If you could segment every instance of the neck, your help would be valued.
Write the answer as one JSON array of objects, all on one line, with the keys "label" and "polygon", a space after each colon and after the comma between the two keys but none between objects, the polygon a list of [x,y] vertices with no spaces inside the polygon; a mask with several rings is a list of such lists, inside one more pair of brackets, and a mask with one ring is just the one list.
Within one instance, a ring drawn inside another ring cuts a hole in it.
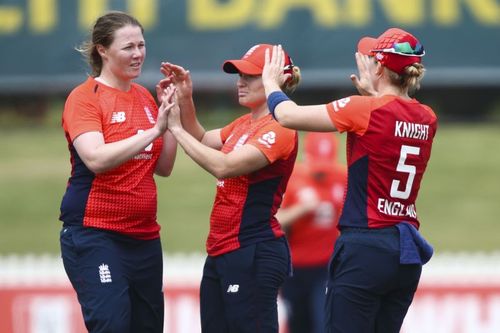
[{"label": "neck", "polygon": [[252,119],[257,120],[255,119],[259,119],[269,114],[269,111],[267,106],[267,102],[251,110],[252,115]]},{"label": "neck", "polygon": [[127,80],[125,81],[120,79],[108,72],[103,70],[100,75],[95,78],[98,81],[110,87],[126,92],[130,90],[131,84],[131,80]]},{"label": "neck", "polygon": [[403,91],[398,87],[391,85],[383,85],[385,86],[379,88],[378,91],[377,95],[380,96],[388,95],[392,95],[400,97],[404,99],[411,99],[409,96],[407,91]]}]

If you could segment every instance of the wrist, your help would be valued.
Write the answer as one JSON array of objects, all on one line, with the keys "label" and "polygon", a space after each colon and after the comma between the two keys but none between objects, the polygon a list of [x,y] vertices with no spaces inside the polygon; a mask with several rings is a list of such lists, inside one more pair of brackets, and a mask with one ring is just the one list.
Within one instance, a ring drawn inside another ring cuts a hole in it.
[{"label": "wrist", "polygon": [[183,126],[176,125],[172,125],[174,126],[169,127],[169,130],[176,138],[185,130],[181,127]]},{"label": "wrist", "polygon": [[267,103],[269,111],[274,119],[277,120],[275,112],[276,107],[281,103],[285,101],[289,101],[290,100],[288,96],[283,92],[281,90],[277,90],[270,93],[267,97]]},{"label": "wrist", "polygon": [[279,91],[277,92],[281,91],[281,87],[277,84],[274,82],[268,82],[270,83],[265,84],[267,83],[264,84],[266,96],[268,96],[274,92]]}]

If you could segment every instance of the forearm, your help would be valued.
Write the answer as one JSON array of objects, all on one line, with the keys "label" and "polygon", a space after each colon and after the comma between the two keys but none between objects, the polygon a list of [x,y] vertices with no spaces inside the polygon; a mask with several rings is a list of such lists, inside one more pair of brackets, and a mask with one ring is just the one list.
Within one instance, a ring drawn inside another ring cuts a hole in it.
[{"label": "forearm", "polygon": [[171,172],[172,172],[176,157],[177,147],[177,142],[174,136],[169,132],[171,131],[166,131],[163,137],[163,147],[155,169],[155,174],[161,176],[166,177],[170,176]]},{"label": "forearm", "polygon": [[104,143],[101,135],[99,132],[99,139],[83,137],[90,133],[85,133],[75,139],[74,142],[75,147],[83,161],[90,170],[95,173],[102,173],[110,170],[120,165],[129,160],[142,151],[157,138],[160,136],[161,132],[155,127],[154,127],[132,136],[126,139],[110,143]]},{"label": "forearm", "polygon": [[226,154],[223,153],[217,150],[204,145],[184,129],[180,127],[171,128],[171,131],[176,140],[186,153],[189,156],[199,165],[208,172],[217,178],[224,178],[226,175]]},{"label": "forearm", "polygon": [[[301,125],[299,117],[296,117],[296,115],[300,116],[299,112],[301,112],[298,105],[287,97],[286,95],[275,81],[267,80],[264,83],[265,93],[268,100],[269,107],[271,112],[276,120],[284,127],[297,129],[297,127]],[[277,105],[277,99],[279,102]]]},{"label": "forearm", "polygon": [[199,122],[196,116],[196,111],[194,103],[192,97],[186,97],[179,100],[179,106],[181,110],[181,120],[183,128],[196,139],[199,141],[201,141],[205,133],[205,129],[203,127]]},{"label": "forearm", "polygon": [[265,84],[266,96],[267,96],[269,109],[274,118],[284,127],[298,130],[315,131],[337,131],[329,116],[325,105],[310,105],[302,106],[298,105],[293,101],[287,98],[285,94],[278,89],[276,84],[272,83]]}]

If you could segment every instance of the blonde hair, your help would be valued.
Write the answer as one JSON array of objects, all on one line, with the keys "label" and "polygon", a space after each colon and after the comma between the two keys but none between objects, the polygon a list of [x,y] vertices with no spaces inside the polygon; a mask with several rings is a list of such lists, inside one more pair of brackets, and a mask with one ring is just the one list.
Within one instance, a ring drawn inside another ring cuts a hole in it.
[{"label": "blonde hair", "polygon": [[294,65],[292,68],[292,75],[290,79],[286,81],[282,87],[281,87],[286,94],[288,95],[293,93],[299,84],[301,80],[301,72],[299,67]]},{"label": "blonde hair", "polygon": [[410,96],[414,94],[420,87],[420,83],[424,76],[425,72],[424,66],[420,63],[414,63],[404,68],[404,74],[399,74],[391,70],[386,68],[391,83],[399,87],[403,91],[407,91]]},{"label": "blonde hair", "polygon": [[97,45],[101,45],[106,48],[110,46],[114,40],[114,33],[121,28],[128,25],[140,27],[143,33],[144,29],[137,19],[126,13],[118,11],[112,11],[98,18],[95,23],[91,32],[91,38],[80,45],[76,50],[81,53],[91,68],[92,72],[91,75],[95,77],[99,76],[102,70],[103,63],[100,55],[97,49]]}]

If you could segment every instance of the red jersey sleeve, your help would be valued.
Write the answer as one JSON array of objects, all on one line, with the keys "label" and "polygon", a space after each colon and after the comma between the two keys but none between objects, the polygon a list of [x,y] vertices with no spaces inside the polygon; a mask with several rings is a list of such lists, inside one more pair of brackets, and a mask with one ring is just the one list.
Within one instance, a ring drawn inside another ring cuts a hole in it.
[{"label": "red jersey sleeve", "polygon": [[339,132],[353,132],[359,135],[363,135],[368,127],[371,112],[395,98],[394,96],[384,96],[380,98],[377,98],[369,96],[352,96],[336,100],[326,105],[330,119]]},{"label": "red jersey sleeve", "polygon": [[231,134],[236,125],[241,121],[239,117],[238,119],[235,120],[221,129],[220,134],[222,143],[226,143],[225,142]]},{"label": "red jersey sleeve", "polygon": [[266,157],[270,163],[272,163],[279,159],[287,159],[294,149],[296,140],[295,141],[296,131],[294,130],[284,128],[275,121],[271,121],[256,132],[247,142],[258,148]]},{"label": "red jersey sleeve", "polygon": [[72,141],[78,136],[86,132],[95,131],[102,132],[102,114],[99,106],[96,100],[87,94],[83,90],[77,89],[71,93],[66,102],[63,114],[63,128],[69,135]]}]

